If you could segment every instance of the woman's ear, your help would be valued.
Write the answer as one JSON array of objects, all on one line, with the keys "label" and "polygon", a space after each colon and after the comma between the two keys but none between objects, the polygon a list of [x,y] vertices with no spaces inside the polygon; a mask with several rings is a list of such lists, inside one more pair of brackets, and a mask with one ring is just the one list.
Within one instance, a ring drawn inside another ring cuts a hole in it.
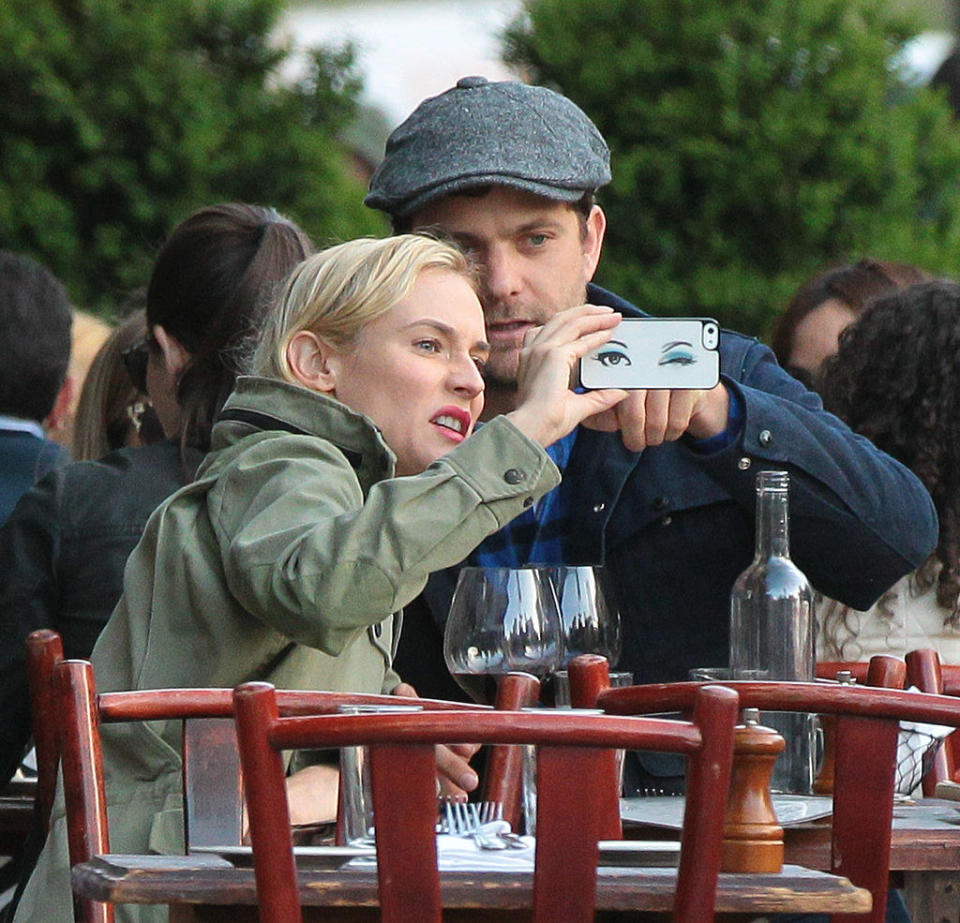
[{"label": "woman's ear", "polygon": [[337,351],[313,332],[306,330],[300,330],[290,340],[286,349],[287,362],[295,378],[306,387],[315,391],[335,396],[336,388],[336,370],[339,364],[332,360]]},{"label": "woman's ear", "polygon": [[151,332],[160,350],[167,373],[172,381],[177,381],[180,375],[190,360],[190,354],[176,337],[166,331],[162,325],[153,325]]}]

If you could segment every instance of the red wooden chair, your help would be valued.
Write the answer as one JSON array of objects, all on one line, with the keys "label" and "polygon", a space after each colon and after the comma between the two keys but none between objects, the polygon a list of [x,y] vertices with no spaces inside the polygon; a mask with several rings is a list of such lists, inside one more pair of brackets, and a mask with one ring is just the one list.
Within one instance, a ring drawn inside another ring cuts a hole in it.
[{"label": "red wooden chair", "polygon": [[[732,681],[724,684],[738,692],[741,706],[766,711],[813,712],[837,716],[834,804],[832,834],[832,873],[847,877],[852,883],[871,891],[874,910],[868,915],[834,915],[834,920],[866,920],[883,923],[888,891],[889,859],[899,720],[923,721],[960,727],[960,704],[944,696],[924,695],[893,689],[841,684]],[[693,705],[702,683],[675,683],[608,689],[598,696],[598,704],[607,712],[620,715],[661,713],[687,710]]]},{"label": "red wooden chair", "polygon": [[[192,719],[233,719],[232,691],[228,689],[165,689],[97,694],[93,670],[89,661],[65,660],[55,668],[54,683],[62,758],[71,866],[110,852],[109,830],[100,735],[100,724],[126,721],[183,720],[188,726]],[[344,704],[398,704],[396,696],[306,691],[284,691],[276,694],[280,710],[285,714],[329,712]],[[82,923],[112,923],[113,906],[75,896],[75,918]],[[231,780],[227,766],[213,766],[206,776],[228,795],[237,826],[239,822],[240,800],[229,793],[240,788],[237,779]],[[477,705],[429,700],[417,700],[425,709],[470,712],[489,709]],[[197,793],[199,782],[187,778],[184,791]],[[185,757],[185,774],[191,770]],[[189,802],[184,815],[191,816]]]},{"label": "red wooden chair", "polygon": [[904,660],[890,655],[874,655],[869,661],[851,662],[837,661],[816,663],[816,677],[822,679],[834,680],[841,671],[848,671],[858,684],[888,688],[903,689],[907,678],[907,666]]},{"label": "red wooden chair", "polygon": [[[942,665],[937,651],[933,649],[919,649],[906,653],[907,682],[924,692],[960,696],[960,666]],[[934,757],[933,763],[923,780],[923,794],[929,797],[935,794],[936,785],[942,781],[960,781],[960,735],[955,732],[948,736]]]},{"label": "red wooden chair", "polygon": [[33,631],[26,639],[28,683],[30,688],[33,737],[36,754],[37,772],[37,787],[35,799],[35,818],[38,831],[46,832],[54,798],[60,754],[57,732],[57,713],[53,685],[53,674],[56,667],[63,659],[63,644],[59,633],[49,629]]},{"label": "red wooden chair", "polygon": [[432,767],[434,743],[452,741],[538,745],[538,829],[534,883],[534,918],[537,923],[593,920],[601,794],[590,782],[601,767],[605,749],[625,747],[684,752],[688,757],[688,794],[673,919],[699,923],[713,918],[724,818],[714,807],[725,799],[729,782],[737,699],[728,689],[708,688],[692,697],[693,723],[650,719],[619,720],[561,710],[493,711],[468,714],[392,714],[279,717],[278,698],[270,684],[249,683],[234,692],[261,917],[264,923],[301,923],[301,910],[296,867],[282,786],[284,763],[280,752],[301,747],[369,745],[376,830],[379,899],[383,923],[439,923],[442,914],[435,834],[436,793]]}]

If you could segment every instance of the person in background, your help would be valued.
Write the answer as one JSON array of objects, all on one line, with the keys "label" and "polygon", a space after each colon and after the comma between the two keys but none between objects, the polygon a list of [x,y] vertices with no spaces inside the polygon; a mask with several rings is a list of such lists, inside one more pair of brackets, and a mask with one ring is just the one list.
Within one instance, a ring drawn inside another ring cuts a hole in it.
[{"label": "person in background", "polygon": [[66,289],[48,269],[28,257],[0,250],[0,524],[5,522],[21,495],[49,470],[68,461],[68,453],[48,437],[46,431],[61,426],[73,396],[74,381],[67,373],[70,356],[73,310]]},{"label": "person in background", "polygon": [[793,297],[784,313],[780,315],[773,330],[771,346],[781,365],[792,375],[809,387],[818,390],[822,366],[825,359],[834,354],[842,331],[856,319],[873,299],[881,295],[929,278],[924,271],[906,264],[863,259],[855,264],[836,266],[818,274],[803,284]]},{"label": "person in background", "polygon": [[157,442],[165,438],[148,395],[134,386],[124,360],[124,353],[133,348],[142,340],[146,324],[146,314],[142,308],[132,312],[108,337],[92,360],[83,383],[75,417],[72,456],[75,461],[96,460],[115,450],[125,447],[133,448]]},{"label": "person in background", "polygon": [[[687,680],[690,668],[728,664],[729,595],[736,576],[753,560],[755,475],[762,468],[786,468],[791,474],[791,551],[814,586],[853,605],[869,606],[886,589],[925,560],[936,543],[936,518],[931,500],[915,475],[823,410],[820,399],[779,367],[771,351],[753,338],[724,330],[720,339],[721,382],[709,391],[634,391],[610,412],[576,429],[549,449],[564,477],[561,486],[481,544],[464,564],[605,564],[617,595],[623,626],[623,652],[618,667],[642,683]],[[439,227],[475,255],[482,267],[481,297],[492,354],[483,369],[488,391],[483,417],[512,410],[518,398],[518,358],[525,338],[569,307],[586,303],[612,307],[627,318],[645,315],[623,298],[591,283],[601,256],[606,218],[593,193],[611,179],[607,145],[589,118],[572,101],[543,87],[466,76],[451,90],[425,101],[392,133],[365,202],[390,214],[396,231]],[[433,576],[420,600],[407,607],[396,668],[423,696],[464,698],[444,667],[441,636],[457,574],[456,568]],[[682,790],[682,761],[646,753],[640,762],[627,759],[626,791]]]},{"label": "person in background", "polygon": [[825,407],[916,473],[933,498],[939,520],[939,539],[935,550],[917,569],[902,578],[865,612],[827,598],[816,606],[820,623],[818,654],[819,660],[864,660],[875,654],[902,655],[917,648],[935,648],[944,663],[960,663],[960,285],[946,281],[934,281],[910,286],[878,298],[841,336],[838,352],[824,365],[823,388]]},{"label": "person in background", "polygon": [[0,776],[5,782],[15,770],[31,735],[24,640],[34,629],[51,628],[62,633],[66,657],[87,657],[121,594],[123,568],[151,513],[167,497],[191,479],[209,445],[212,425],[236,378],[238,355],[248,335],[257,329],[266,305],[290,270],[313,250],[310,240],[297,226],[270,208],[232,202],[200,209],[175,228],[157,255],[146,296],[146,322],[124,354],[135,391],[149,395],[166,438],[149,446],[119,449],[98,460],[76,462],[54,471],[24,495],[0,534]]},{"label": "person in background", "polygon": [[[167,500],[151,518],[124,574],[124,593],[92,655],[100,690],[233,685],[258,677],[283,688],[392,693],[400,683],[391,666],[400,609],[419,592],[431,571],[461,559],[487,534],[525,509],[559,480],[544,447],[567,433],[582,417],[603,412],[625,396],[621,390],[576,394],[568,385],[578,357],[607,340],[620,315],[607,308],[580,306],[553,319],[533,340],[521,366],[517,407],[471,434],[483,404],[482,367],[489,353],[472,267],[460,249],[426,236],[350,241],[310,257],[294,271],[255,351],[251,376],[240,378],[214,429],[212,448],[192,483]],[[111,849],[183,852],[181,736],[179,722],[103,726],[104,763],[110,767]],[[15,919],[54,922],[70,918],[70,891],[63,804],[55,805],[50,836]],[[167,908],[121,908],[124,920],[163,918]]]}]

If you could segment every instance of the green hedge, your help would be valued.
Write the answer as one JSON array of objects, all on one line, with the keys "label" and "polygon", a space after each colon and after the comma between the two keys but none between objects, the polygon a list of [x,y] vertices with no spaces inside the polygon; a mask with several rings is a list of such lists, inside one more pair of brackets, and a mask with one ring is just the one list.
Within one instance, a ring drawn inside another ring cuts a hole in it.
[{"label": "green hedge", "polygon": [[362,185],[350,175],[335,136],[351,116],[358,84],[349,49],[316,51],[311,71],[298,86],[283,86],[276,78],[289,50],[269,42],[284,0],[2,0],[0,10],[0,247],[30,253],[44,262],[65,281],[77,303],[110,314],[132,289],[145,283],[153,254],[173,225],[199,206],[236,198],[276,206],[303,225],[319,242],[384,230],[378,218],[361,206]]}]

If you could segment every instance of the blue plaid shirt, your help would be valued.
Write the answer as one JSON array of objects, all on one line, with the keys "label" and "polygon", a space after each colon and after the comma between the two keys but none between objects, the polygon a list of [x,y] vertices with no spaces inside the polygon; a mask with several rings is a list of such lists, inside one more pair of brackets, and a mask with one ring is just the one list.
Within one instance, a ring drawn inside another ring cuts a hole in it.
[{"label": "blue plaid shirt", "polygon": [[[483,566],[506,566],[517,567],[529,564],[557,565],[567,563],[564,538],[567,533],[570,510],[569,497],[563,482],[503,528],[485,539],[472,554],[469,564]],[[744,413],[743,400],[734,389],[730,389],[730,408],[727,427],[724,432],[704,440],[684,439],[692,450],[702,454],[719,452],[737,438],[742,427]],[[574,446],[579,426],[570,434],[547,448],[547,452],[563,476]]]}]

